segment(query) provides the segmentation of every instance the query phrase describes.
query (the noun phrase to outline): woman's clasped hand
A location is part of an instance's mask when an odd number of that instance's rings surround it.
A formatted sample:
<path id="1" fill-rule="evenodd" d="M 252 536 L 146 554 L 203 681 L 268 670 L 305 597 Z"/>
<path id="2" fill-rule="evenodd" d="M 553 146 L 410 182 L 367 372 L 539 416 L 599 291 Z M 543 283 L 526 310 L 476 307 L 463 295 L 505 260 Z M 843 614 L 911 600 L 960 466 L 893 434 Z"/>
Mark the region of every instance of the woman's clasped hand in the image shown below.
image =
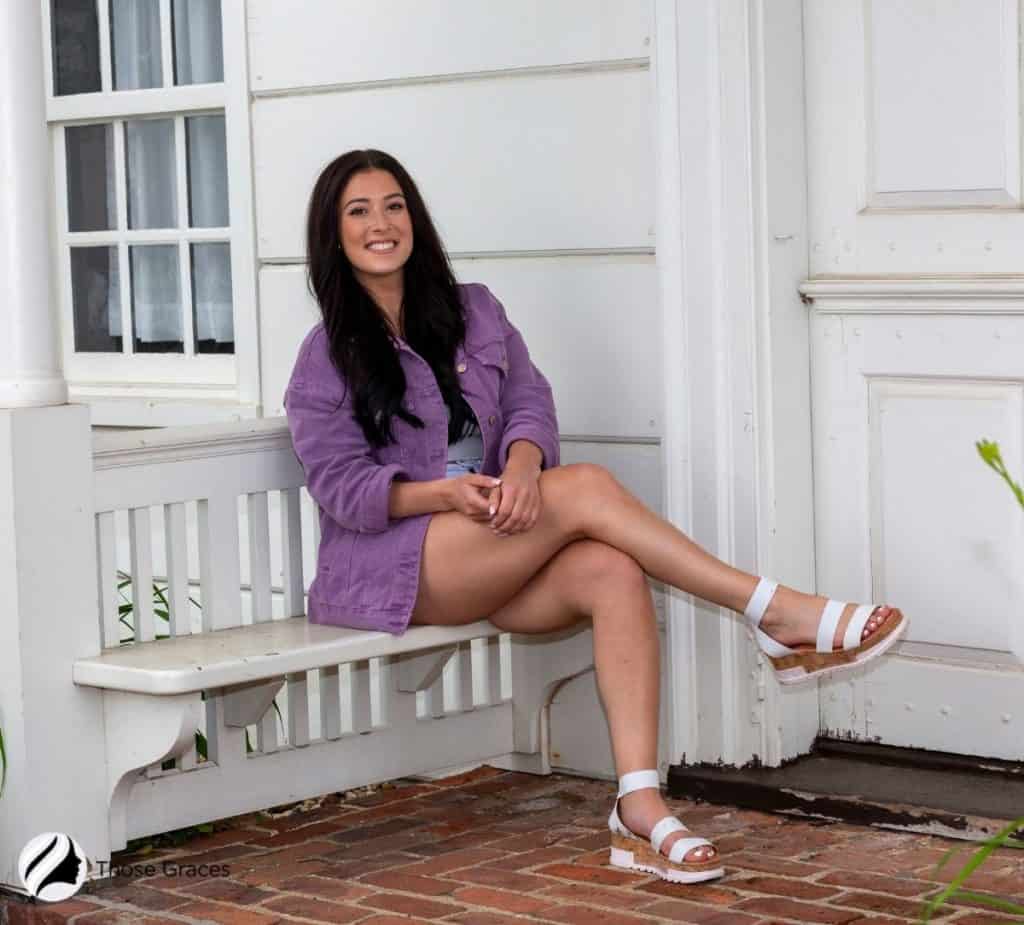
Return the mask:
<path id="1" fill-rule="evenodd" d="M 471 472 L 446 479 L 449 502 L 452 508 L 478 522 L 489 524 L 496 536 L 506 536 L 527 531 L 535 524 L 540 514 L 541 504 L 539 485 L 540 466 L 510 462 L 499 479 Z"/>

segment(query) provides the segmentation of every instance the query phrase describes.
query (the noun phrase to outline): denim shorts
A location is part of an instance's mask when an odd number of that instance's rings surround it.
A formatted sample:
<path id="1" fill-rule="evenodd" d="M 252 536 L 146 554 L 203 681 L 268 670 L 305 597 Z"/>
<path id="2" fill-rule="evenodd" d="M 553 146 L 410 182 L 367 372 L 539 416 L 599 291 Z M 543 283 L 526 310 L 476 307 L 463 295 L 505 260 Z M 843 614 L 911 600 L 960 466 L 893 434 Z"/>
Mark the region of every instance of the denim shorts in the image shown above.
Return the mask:
<path id="1" fill-rule="evenodd" d="M 483 462 L 481 457 L 454 460 L 449 460 L 447 464 L 446 477 L 453 477 L 468 473 L 479 473 Z"/>

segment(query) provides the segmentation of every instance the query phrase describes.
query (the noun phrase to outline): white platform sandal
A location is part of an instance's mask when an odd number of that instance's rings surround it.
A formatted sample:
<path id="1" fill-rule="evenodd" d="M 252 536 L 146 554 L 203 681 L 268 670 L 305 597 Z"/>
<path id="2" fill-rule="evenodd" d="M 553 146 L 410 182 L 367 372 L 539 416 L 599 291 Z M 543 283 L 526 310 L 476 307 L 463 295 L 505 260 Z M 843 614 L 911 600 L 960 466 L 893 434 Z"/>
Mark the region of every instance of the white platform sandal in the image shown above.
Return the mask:
<path id="1" fill-rule="evenodd" d="M 666 837 L 673 832 L 690 830 L 675 816 L 663 817 L 652 829 L 649 842 L 634 833 L 623 824 L 618 814 L 619 798 L 638 789 L 650 788 L 661 789 L 657 770 L 641 770 L 625 774 L 619 780 L 618 795 L 609 818 L 609 828 L 611 832 L 610 862 L 612 866 L 656 874 L 666 880 L 677 883 L 695 883 L 724 876 L 724 869 L 718 856 L 703 862 L 684 861 L 685 856 L 694 849 L 703 846 L 714 846 L 707 839 L 696 837 L 678 839 L 673 845 L 668 856 L 660 854 L 660 848 Z"/>
<path id="2" fill-rule="evenodd" d="M 843 649 L 833 649 L 835 632 L 847 603 L 828 599 L 819 621 L 816 646 L 788 647 L 778 642 L 758 628 L 778 585 L 777 581 L 761 578 L 745 610 L 745 615 L 752 625 L 757 643 L 771 663 L 781 684 L 793 684 L 824 677 L 838 671 L 861 666 L 888 651 L 904 633 L 908 624 L 907 618 L 896 608 L 875 632 L 862 640 L 864 628 L 879 605 L 865 604 L 855 609 L 843 638 Z"/>

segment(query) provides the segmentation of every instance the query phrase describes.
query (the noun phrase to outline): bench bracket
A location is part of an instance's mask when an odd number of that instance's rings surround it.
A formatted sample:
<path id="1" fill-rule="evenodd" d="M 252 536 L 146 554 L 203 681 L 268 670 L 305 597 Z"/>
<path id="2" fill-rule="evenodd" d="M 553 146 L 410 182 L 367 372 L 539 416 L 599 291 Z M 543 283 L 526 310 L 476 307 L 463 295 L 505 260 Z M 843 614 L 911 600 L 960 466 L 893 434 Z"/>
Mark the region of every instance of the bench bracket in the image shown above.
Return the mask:
<path id="1" fill-rule="evenodd" d="M 257 723 L 264 716 L 285 683 L 283 676 L 265 681 L 250 682 L 221 688 L 224 725 L 231 727 L 244 727 Z"/>
<path id="2" fill-rule="evenodd" d="M 131 790 L 140 771 L 154 764 L 182 754 L 193 744 L 201 713 L 201 696 L 199 692 L 178 695 L 156 696 L 106 689 L 103 694 L 105 724 L 107 743 L 107 777 L 110 796 L 110 832 L 112 850 L 119 850 L 126 845 L 126 813 Z"/>

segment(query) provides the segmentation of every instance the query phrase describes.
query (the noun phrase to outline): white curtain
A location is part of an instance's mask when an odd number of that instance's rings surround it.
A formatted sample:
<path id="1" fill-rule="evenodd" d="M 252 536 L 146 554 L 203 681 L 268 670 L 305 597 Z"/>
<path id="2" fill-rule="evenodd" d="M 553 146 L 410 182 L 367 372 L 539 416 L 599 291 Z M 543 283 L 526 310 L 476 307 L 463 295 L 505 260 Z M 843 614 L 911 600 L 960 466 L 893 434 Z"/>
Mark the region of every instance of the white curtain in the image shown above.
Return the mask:
<path id="1" fill-rule="evenodd" d="M 219 0 L 175 0 L 173 8 L 175 43 L 176 81 L 180 85 L 223 81 L 223 58 L 221 16 L 221 5 Z"/>
<path id="2" fill-rule="evenodd" d="M 121 90 L 161 87 L 162 81 L 159 0 L 112 0 L 110 9 L 113 52 L 114 89 Z"/>

